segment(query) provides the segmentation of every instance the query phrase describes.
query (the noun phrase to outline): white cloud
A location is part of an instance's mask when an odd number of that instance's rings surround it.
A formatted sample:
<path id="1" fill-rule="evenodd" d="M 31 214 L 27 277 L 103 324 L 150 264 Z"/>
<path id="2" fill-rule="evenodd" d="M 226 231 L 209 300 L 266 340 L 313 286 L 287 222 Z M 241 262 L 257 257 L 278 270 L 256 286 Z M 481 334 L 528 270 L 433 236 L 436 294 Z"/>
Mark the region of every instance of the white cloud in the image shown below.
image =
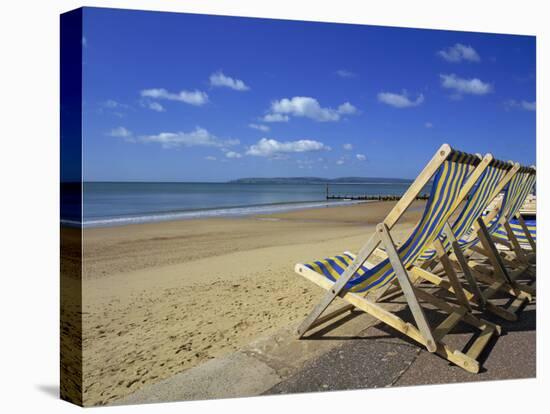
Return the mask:
<path id="1" fill-rule="evenodd" d="M 357 76 L 357 74 L 353 72 L 343 69 L 339 69 L 341 70 L 336 71 L 337 75 L 343 78 L 352 78 Z"/>
<path id="2" fill-rule="evenodd" d="M 346 162 L 342 159 L 340 159 L 336 161 L 336 164 L 338 165 L 342 165 Z"/>
<path id="3" fill-rule="evenodd" d="M 405 108 L 418 106 L 424 102 L 424 98 L 423 94 L 419 94 L 415 100 L 411 100 L 408 96 L 407 92 L 405 91 L 399 94 L 388 92 L 380 92 L 377 96 L 379 101 L 381 102 L 397 108 Z"/>
<path id="4" fill-rule="evenodd" d="M 265 122 L 287 122 L 289 121 L 289 117 L 287 115 L 275 114 L 267 114 L 261 119 Z"/>
<path id="5" fill-rule="evenodd" d="M 330 147 L 318 141 L 306 139 L 302 140 L 283 142 L 273 139 L 263 138 L 248 149 L 246 153 L 248 155 L 264 157 L 277 157 L 285 154 L 294 153 L 312 152 L 317 151 L 330 150 Z"/>
<path id="6" fill-rule="evenodd" d="M 109 136 L 123 138 L 128 138 L 133 136 L 132 132 L 127 129 L 126 128 L 121 126 L 113 129 L 108 133 Z"/>
<path id="7" fill-rule="evenodd" d="M 104 107 L 112 109 L 119 107 L 120 105 L 117 101 L 110 99 L 106 101 L 103 104 Z"/>
<path id="8" fill-rule="evenodd" d="M 508 109 L 513 108 L 521 109 L 529 111 L 536 111 L 536 101 L 531 102 L 523 100 L 521 101 L 517 101 L 512 99 L 507 101 L 506 100 L 505 104 Z"/>
<path id="9" fill-rule="evenodd" d="M 305 117 L 320 121 L 336 121 L 340 118 L 338 114 L 335 110 L 328 108 L 322 108 L 316 99 L 309 97 L 294 97 L 290 99 L 284 98 L 279 101 L 273 101 L 271 109 L 274 114 L 288 114 L 299 117 Z"/>
<path id="10" fill-rule="evenodd" d="M 107 100 L 99 103 L 99 108 L 98 112 L 102 114 L 106 113 L 114 115 L 120 118 L 124 117 L 127 110 L 132 108 L 128 105 L 122 103 L 112 99 Z"/>
<path id="11" fill-rule="evenodd" d="M 157 102 L 150 102 L 149 104 L 148 102 L 148 107 L 152 110 L 159 112 L 162 112 L 166 110 L 164 108 L 161 104 Z"/>
<path id="12" fill-rule="evenodd" d="M 128 109 L 129 107 L 128 105 L 121 103 L 112 99 L 108 99 L 108 100 L 101 103 L 101 107 L 109 109 Z"/>
<path id="13" fill-rule="evenodd" d="M 479 62 L 480 58 L 478 54 L 474 48 L 470 46 L 463 45 L 463 44 L 458 43 L 453 46 L 443 50 L 438 51 L 437 54 L 444 59 L 449 62 L 453 62 L 455 63 L 463 61 L 463 60 L 473 62 Z"/>
<path id="14" fill-rule="evenodd" d="M 232 151 L 227 151 L 225 154 L 226 157 L 229 158 L 240 158 L 243 156 L 240 153 Z"/>
<path id="15" fill-rule="evenodd" d="M 356 107 L 354 107 L 351 103 L 347 102 L 344 103 L 338 106 L 337 112 L 340 114 L 354 114 L 358 112 Z"/>
<path id="16" fill-rule="evenodd" d="M 284 98 L 278 101 L 273 101 L 271 105 L 270 112 L 262 119 L 267 122 L 285 122 L 289 120 L 289 116 L 304 117 L 320 122 L 337 121 L 345 114 L 353 114 L 358 111 L 353 105 L 348 102 L 341 104 L 338 109 L 328 108 L 323 108 L 316 99 L 309 97 L 303 97 L 298 96 L 291 98 Z"/>
<path id="17" fill-rule="evenodd" d="M 251 89 L 241 80 L 232 78 L 225 75 L 220 71 L 215 73 L 211 74 L 210 79 L 210 85 L 216 87 L 227 87 L 239 91 L 245 91 Z"/>
<path id="18" fill-rule="evenodd" d="M 532 111 L 536 111 L 536 101 L 530 102 L 525 101 L 521 101 L 521 107 L 526 110 Z"/>
<path id="19" fill-rule="evenodd" d="M 347 143 L 343 145 L 343 149 L 345 150 L 349 150 L 348 151 L 353 149 L 353 145 L 349 143 Z"/>
<path id="20" fill-rule="evenodd" d="M 268 132 L 270 129 L 270 127 L 266 125 L 258 124 L 256 124 L 252 123 L 248 125 L 250 128 L 259 130 L 264 132 Z"/>
<path id="21" fill-rule="evenodd" d="M 429 129 L 433 127 L 433 124 L 430 122 L 426 122 L 424 125 L 425 127 Z"/>
<path id="22" fill-rule="evenodd" d="M 156 88 L 152 89 L 147 89 L 140 92 L 141 96 L 154 99 L 163 99 L 177 101 L 186 103 L 191 105 L 200 106 L 205 105 L 208 101 L 208 95 L 204 92 L 197 90 L 193 91 L 189 91 L 183 90 L 178 93 L 174 93 L 170 92 L 163 88 Z"/>
<path id="23" fill-rule="evenodd" d="M 205 160 L 211 161 L 215 161 L 218 159 L 214 156 L 207 156 L 206 155 Z"/>
<path id="24" fill-rule="evenodd" d="M 483 83 L 480 79 L 476 78 L 468 79 L 459 78 L 454 74 L 440 74 L 440 76 L 442 87 L 449 89 L 453 89 L 459 94 L 463 94 L 484 95 L 492 91 L 492 86 L 488 83 Z"/>
<path id="25" fill-rule="evenodd" d="M 164 148 L 201 146 L 210 147 L 224 147 L 237 145 L 240 143 L 237 139 L 221 140 L 203 128 L 197 127 L 192 132 L 177 132 L 173 133 L 169 132 L 163 132 L 156 135 L 140 136 L 140 141 L 147 143 L 159 143 Z"/>
<path id="26" fill-rule="evenodd" d="M 357 160 L 361 161 L 365 161 L 366 160 L 366 156 L 363 154 L 356 154 L 356 156 Z"/>

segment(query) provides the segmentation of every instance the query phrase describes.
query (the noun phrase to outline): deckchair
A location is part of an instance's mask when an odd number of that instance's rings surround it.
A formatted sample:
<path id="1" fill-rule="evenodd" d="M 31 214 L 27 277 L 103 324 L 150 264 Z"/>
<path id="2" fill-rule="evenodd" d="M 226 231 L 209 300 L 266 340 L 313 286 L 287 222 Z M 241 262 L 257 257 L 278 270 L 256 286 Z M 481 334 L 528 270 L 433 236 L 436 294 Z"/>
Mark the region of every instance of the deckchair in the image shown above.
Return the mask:
<path id="1" fill-rule="evenodd" d="M 398 202 L 355 257 L 346 254 L 295 266 L 295 272 L 328 291 L 299 326 L 297 332 L 300 338 L 310 329 L 356 307 L 427 348 L 428 352 L 434 352 L 451 362 L 470 372 L 477 373 L 479 369 L 478 357 L 492 336 L 500 334 L 500 328 L 492 323 L 476 318 L 463 306 L 449 303 L 413 286 L 409 277 L 409 269 L 425 248 L 431 244 L 440 232 L 445 222 L 459 205 L 491 161 L 493 157 L 489 154 L 482 158 L 454 150 L 446 143 L 437 152 Z M 406 241 L 396 248 L 390 231 L 433 176 L 433 181 L 430 194 L 422 217 Z M 404 294 L 406 303 L 413 316 L 416 326 L 365 297 L 370 291 L 384 287 L 396 278 Z M 465 353 L 445 343 L 444 338 L 461 321 L 481 330 L 480 334 Z M 448 315 L 438 326 L 432 329 L 420 301 L 434 306 Z M 383 245 L 388 257 L 375 265 L 367 261 L 379 245 Z M 350 303 L 322 317 L 323 313 L 337 296 Z"/>
<path id="2" fill-rule="evenodd" d="M 485 255 L 493 267 L 491 275 L 494 282 L 500 280 L 505 282 L 502 286 L 511 286 L 532 295 L 535 295 L 535 285 L 528 286 L 516 282 L 517 277 L 527 272 L 531 274 L 532 270 L 529 255 L 525 253 L 518 236 L 512 227 L 511 222 L 514 217 L 520 224 L 523 236 L 528 242 L 532 251 L 531 255 L 536 254 L 536 244 L 527 225 L 519 213 L 525 200 L 533 188 L 536 178 L 536 172 L 533 168 L 522 167 L 512 179 L 505 191 L 500 208 L 495 209 L 483 217 L 478 219 L 475 227 L 478 237 L 473 239 L 469 247 L 471 251 Z M 512 271 L 508 270 L 505 262 L 499 253 L 495 241 L 506 246 L 513 251 L 519 264 Z M 477 273 L 477 277 L 486 277 L 487 273 L 478 271 L 479 266 L 471 260 L 468 265 Z M 476 247 L 477 239 L 481 240 L 482 248 Z M 507 236 L 503 238 L 503 232 Z"/>
<path id="3" fill-rule="evenodd" d="M 425 249 L 420 256 L 417 263 L 420 269 L 415 269 L 415 273 L 420 273 L 420 277 L 429 282 L 435 282 L 440 287 L 445 287 L 449 290 L 457 289 L 458 299 L 463 301 L 467 298 L 476 297 L 477 301 L 482 301 L 481 294 L 475 281 L 469 274 L 465 275 L 470 286 L 474 293 L 469 293 L 462 288 L 456 280 L 456 276 L 449 267 L 450 261 L 448 257 L 453 248 L 453 243 L 457 240 L 461 245 L 467 242 L 462 238 L 468 233 L 478 216 L 480 216 L 491 202 L 511 179 L 519 168 L 519 164 L 507 163 L 493 159 L 472 188 L 458 216 L 454 221 L 453 225 L 444 224 L 442 233 L 434 240 L 433 247 Z M 423 270 L 434 268 L 439 263 L 443 265 L 451 284 L 446 283 L 440 278 L 432 277 Z M 377 299 L 393 293 L 390 289 L 380 291 Z M 377 253 L 383 257 L 385 253 L 379 249 Z M 469 307 L 468 303 L 463 304 Z M 463 290 L 465 295 L 461 294 Z"/>
<path id="4" fill-rule="evenodd" d="M 473 237 L 474 243 L 470 245 L 471 250 L 482 254 L 489 258 L 497 269 L 502 267 L 506 263 L 502 259 L 493 257 L 493 253 L 509 251 L 515 253 L 515 261 L 521 265 L 513 272 L 516 276 L 527 270 L 531 270 L 531 260 L 536 253 L 536 241 L 533 235 L 536 231 L 536 220 L 528 220 L 531 224 L 531 229 L 521 215 L 521 208 L 533 187 L 536 179 L 536 172 L 534 168 L 522 167 L 515 176 L 514 176 L 505 190 L 499 205 L 495 205 L 492 210 L 487 211 L 475 225 L 475 234 L 481 233 L 481 239 L 483 247 L 479 247 Z M 499 249 L 502 244 L 507 250 Z M 506 274 L 502 276 L 507 278 Z"/>
<path id="5" fill-rule="evenodd" d="M 481 311 L 487 310 L 506 320 L 517 320 L 517 315 L 513 311 L 501 307 L 490 301 L 499 290 L 508 293 L 519 299 L 513 302 L 515 309 L 522 304 L 524 300 L 531 298 L 530 294 L 513 288 L 505 284 L 496 284 L 490 283 L 484 290 L 474 276 L 474 272 L 469 267 L 463 251 L 480 241 L 471 237 L 472 227 L 494 199 L 500 192 L 516 175 L 520 168 L 519 164 L 514 164 L 493 160 L 473 188 L 464 206 L 452 225 L 447 222 L 443 227 L 443 231 L 434 242 L 434 247 L 425 250 L 418 260 L 423 262 L 419 267 L 414 269 L 414 275 L 428 282 L 454 293 L 457 299 L 470 310 L 474 307 Z M 448 280 L 426 270 L 434 269 L 436 265 L 441 265 Z M 462 273 L 471 291 L 466 290 L 458 280 L 455 268 Z"/>

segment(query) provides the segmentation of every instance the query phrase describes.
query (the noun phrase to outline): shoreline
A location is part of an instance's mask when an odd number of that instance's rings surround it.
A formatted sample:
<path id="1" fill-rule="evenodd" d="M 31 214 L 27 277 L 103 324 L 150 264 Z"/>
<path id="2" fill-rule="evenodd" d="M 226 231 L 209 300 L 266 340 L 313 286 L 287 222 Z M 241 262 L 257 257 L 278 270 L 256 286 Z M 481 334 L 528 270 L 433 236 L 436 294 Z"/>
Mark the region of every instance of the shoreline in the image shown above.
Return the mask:
<path id="1" fill-rule="evenodd" d="M 136 224 L 153 223 L 186 220 L 217 218 L 248 217 L 264 214 L 275 214 L 281 212 L 285 212 L 314 209 L 319 208 L 332 208 L 358 204 L 373 201 L 361 200 L 320 200 L 318 201 L 287 202 L 240 206 L 218 207 L 176 211 L 146 213 L 139 215 L 115 216 L 111 217 L 86 219 L 82 223 L 83 228 L 96 228 L 115 227 Z M 69 227 L 79 227 L 81 223 L 75 220 L 62 220 L 62 225 Z"/>
<path id="2" fill-rule="evenodd" d="M 316 259 L 348 250 L 356 251 L 365 243 L 377 223 L 383 220 L 395 202 L 376 202 L 330 208 L 320 208 L 234 218 L 215 218 L 139 224 L 116 227 L 83 229 L 84 250 L 83 263 L 83 335 L 84 391 L 86 404 L 107 404 L 131 394 L 144 387 L 185 371 L 207 361 L 233 352 L 255 339 L 296 323 L 307 313 L 321 294 L 320 290 L 292 272 L 295 263 Z M 396 240 L 421 217 L 423 202 L 417 201 L 396 227 Z"/>

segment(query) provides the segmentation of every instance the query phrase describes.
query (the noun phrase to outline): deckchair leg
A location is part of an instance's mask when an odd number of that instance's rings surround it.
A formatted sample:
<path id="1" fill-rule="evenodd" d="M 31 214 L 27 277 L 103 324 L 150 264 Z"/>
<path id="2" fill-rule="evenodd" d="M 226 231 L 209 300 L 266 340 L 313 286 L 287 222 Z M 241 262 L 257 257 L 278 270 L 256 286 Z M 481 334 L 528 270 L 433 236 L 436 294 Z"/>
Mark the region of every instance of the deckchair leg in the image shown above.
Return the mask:
<path id="1" fill-rule="evenodd" d="M 536 243 L 533 238 L 524 220 L 522 215 L 519 213 L 517 213 L 516 216 L 517 219 L 524 232 L 527 239 L 532 249 L 533 253 L 537 254 L 536 253 Z"/>
<path id="2" fill-rule="evenodd" d="M 515 254 L 517 261 L 521 265 L 523 270 L 515 275 L 521 274 L 525 271 L 529 272 L 533 276 L 535 276 L 535 269 L 530 262 L 528 257 L 525 251 L 521 246 L 518 239 L 510 225 L 507 220 L 504 224 L 505 229 L 513 247 L 512 248 Z M 534 295 L 534 290 L 530 290 L 528 286 L 524 285 L 517 286 L 522 290 L 525 290 Z M 510 274 L 511 280 L 515 280 L 514 275 Z"/>
<path id="3" fill-rule="evenodd" d="M 482 310 L 486 306 L 487 302 L 481 291 L 481 290 L 473 275 L 466 259 L 460 247 L 456 242 L 456 246 L 452 247 L 455 249 L 455 257 L 456 257 L 460 267 L 469 286 L 472 290 L 476 302 Z"/>
<path id="4" fill-rule="evenodd" d="M 481 247 L 477 245 L 472 245 L 474 246 L 470 246 L 467 251 L 465 257 L 470 258 L 468 257 L 472 257 L 474 253 L 476 253 L 483 256 L 488 257 L 489 255 L 486 250 Z"/>
<path id="5" fill-rule="evenodd" d="M 493 271 L 494 275 L 499 277 L 499 278 L 502 283 L 498 286 L 501 286 L 500 290 L 504 287 L 510 287 L 512 291 L 510 293 L 519 298 L 530 298 L 532 296 L 530 288 L 517 283 L 511 276 L 506 268 L 502 258 L 498 252 L 493 242 L 491 241 L 489 233 L 482 219 L 479 217 L 477 221 L 478 225 L 478 236 L 489 256 L 488 257 L 493 266 Z M 486 298 L 488 297 L 484 294 Z"/>
<path id="6" fill-rule="evenodd" d="M 451 227 L 447 221 L 444 226 L 444 231 L 447 239 L 451 244 L 454 255 L 458 262 L 466 280 L 475 298 L 475 301 L 482 310 L 485 307 L 486 303 L 485 299 L 482 294 L 480 289 L 469 269 L 461 247 L 456 239 Z M 451 272 L 447 274 L 449 275 L 453 274 L 456 279 L 456 275 L 451 266 Z M 442 244 L 440 248 L 443 248 Z"/>
<path id="7" fill-rule="evenodd" d="M 433 273 L 422 268 L 418 266 L 414 266 L 409 270 L 413 275 L 419 278 L 427 281 L 436 287 L 446 290 L 451 293 L 455 295 L 455 291 L 450 282 Z M 466 297 L 469 301 L 474 299 L 474 295 L 465 289 L 462 289 Z"/>
<path id="8" fill-rule="evenodd" d="M 512 282 L 501 257 L 498 252 L 496 248 L 490 239 L 490 235 L 485 224 L 481 218 L 477 218 L 478 227 L 478 236 L 485 250 L 488 252 L 489 256 L 488 257 L 492 264 L 494 268 L 495 273 L 505 282 L 512 285 Z"/>
<path id="9" fill-rule="evenodd" d="M 434 295 L 417 288 L 415 288 L 415 292 L 417 293 L 418 297 L 427 302 L 431 303 L 431 304 L 449 314 L 460 312 L 460 309 L 465 310 L 465 309 L 458 305 L 453 305 L 442 299 L 437 297 Z M 496 332 L 499 336 L 501 333 L 501 327 L 497 325 L 482 319 L 479 319 L 475 316 L 470 313 L 464 312 L 463 315 L 464 322 L 476 328 L 483 329 L 487 326 L 491 326 Z"/>
<path id="10" fill-rule="evenodd" d="M 467 252 L 467 257 L 472 257 L 474 252 L 486 258 L 490 258 L 490 254 L 485 250 L 479 246 L 470 246 Z M 518 262 L 522 269 L 530 271 L 529 267 L 532 266 L 528 263 L 524 263 L 517 260 L 517 256 L 515 261 L 507 257 L 503 259 L 508 261 L 515 266 Z M 501 239 L 497 239 L 493 237 L 492 239 L 493 243 L 497 243 L 506 246 L 512 253 L 513 249 L 511 244 Z M 468 263 L 473 263 L 476 261 L 469 261 L 465 254 L 465 257 Z M 499 255 L 503 258 L 501 250 L 499 251 Z M 510 275 L 512 280 L 514 278 Z"/>
<path id="11" fill-rule="evenodd" d="M 304 335 L 311 326 L 321 315 L 335 298 L 343 293 L 342 291 L 347 283 L 377 247 L 380 243 L 379 233 L 375 232 L 366 244 L 359 252 L 353 263 L 349 265 L 339 279 L 332 285 L 330 289 L 301 324 L 298 328 L 297 332 L 300 338 Z"/>
<path id="12" fill-rule="evenodd" d="M 472 272 L 478 280 L 488 285 L 494 284 L 495 282 L 499 284 L 499 291 L 506 293 L 510 295 L 518 297 L 520 295 L 526 295 L 531 302 L 532 297 L 535 293 L 535 289 L 530 286 L 516 283 L 513 286 L 501 280 L 495 279 L 492 274 L 485 273 L 477 268 L 477 264 L 471 260 L 468 264 Z M 509 275 L 513 281 L 518 275 Z M 524 271 L 526 267 L 518 270 Z"/>
<path id="13" fill-rule="evenodd" d="M 386 248 L 386 252 L 398 279 L 399 283 L 415 320 L 420 331 L 426 342 L 426 347 L 431 352 L 437 351 L 437 346 L 423 310 L 416 296 L 407 273 L 404 267 L 398 252 L 392 239 L 387 226 L 382 223 L 377 226 L 377 231 L 380 235 L 380 237 Z"/>
<path id="14" fill-rule="evenodd" d="M 463 288 L 455 272 L 451 262 L 444 247 L 439 239 L 434 242 L 434 246 L 442 264 L 446 273 L 451 286 L 452 286 L 455 295 L 459 303 L 466 307 L 467 310 L 471 312 L 472 309 L 466 296 Z"/>
<path id="15" fill-rule="evenodd" d="M 473 268 L 473 271 L 478 279 L 489 285 L 483 292 L 483 295 L 486 301 L 486 310 L 505 320 L 512 321 L 517 321 L 518 317 L 517 313 L 525 301 L 531 301 L 532 297 L 531 293 L 523 289 L 530 288 L 530 286 L 521 285 L 517 288 L 512 286 L 501 280 L 495 280 L 480 272 Z M 501 306 L 496 305 L 490 301 L 498 291 L 509 294 L 515 297 L 511 305 L 506 308 Z"/>
<path id="16" fill-rule="evenodd" d="M 508 221 L 504 221 L 504 227 L 507 233 L 508 238 L 512 244 L 512 248 L 518 260 L 522 263 L 528 263 L 527 259 L 520 244 L 511 227 Z"/>
<path id="17" fill-rule="evenodd" d="M 442 278 L 417 266 L 413 266 L 410 271 L 415 275 L 429 282 L 442 289 L 446 290 L 451 293 L 455 294 L 455 291 L 449 282 Z M 488 289 L 480 294 L 483 296 L 485 303 L 485 308 L 483 309 L 503 319 L 510 321 L 517 321 L 517 315 L 508 310 L 494 304 L 489 301 L 488 295 L 494 296 L 495 292 Z M 494 282 L 491 289 L 505 290 L 505 284 L 502 282 Z M 464 288 L 463 291 L 467 299 L 475 303 L 479 306 L 475 301 L 475 296 Z"/>

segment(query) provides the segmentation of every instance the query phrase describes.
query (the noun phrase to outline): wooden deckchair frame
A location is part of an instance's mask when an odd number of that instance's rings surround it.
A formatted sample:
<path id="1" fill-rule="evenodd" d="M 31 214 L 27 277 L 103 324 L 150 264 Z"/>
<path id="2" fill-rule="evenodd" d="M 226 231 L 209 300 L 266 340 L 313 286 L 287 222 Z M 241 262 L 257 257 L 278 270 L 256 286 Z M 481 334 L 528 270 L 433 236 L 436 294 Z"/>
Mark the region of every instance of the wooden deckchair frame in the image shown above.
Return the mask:
<path id="1" fill-rule="evenodd" d="M 429 352 L 434 352 L 470 372 L 476 373 L 480 370 L 477 358 L 492 336 L 500 333 L 500 328 L 491 323 L 477 319 L 463 306 L 450 304 L 412 285 L 408 272 L 403 263 L 390 233 L 392 228 L 402 216 L 423 188 L 452 153 L 451 147 L 445 143 L 436 153 L 402 197 L 396 204 L 382 223 L 378 224 L 375 232 L 360 250 L 354 260 L 345 270 L 335 283 L 302 264 L 297 264 L 294 271 L 326 290 L 325 294 L 297 329 L 300 339 L 310 329 L 354 307 L 360 309 L 426 347 Z M 399 284 L 404 294 L 407 305 L 413 315 L 416 325 L 404 321 L 396 315 L 366 297 L 346 290 L 345 286 L 373 253 L 380 244 L 384 245 Z M 466 353 L 457 350 L 444 343 L 443 339 L 461 320 L 481 330 L 481 334 Z M 488 153 L 474 169 L 461 189 L 455 203 L 449 207 L 451 212 L 455 210 L 492 160 L 492 156 Z M 420 303 L 420 299 L 450 314 L 440 325 L 432 330 Z M 350 303 L 322 318 L 322 314 L 337 296 Z"/>
<path id="2" fill-rule="evenodd" d="M 432 243 L 437 256 L 411 269 L 417 280 L 426 282 L 448 291 L 454 295 L 459 303 L 471 311 L 476 307 L 481 311 L 487 310 L 506 320 L 515 320 L 516 316 L 512 313 L 488 301 L 497 292 L 493 289 L 482 291 L 474 275 L 475 271 L 469 268 L 467 260 L 448 220 L 443 227 L 443 233 L 450 245 L 450 250 L 445 249 L 439 237 Z M 499 194 L 521 167 L 516 162 L 497 185 L 489 197 L 489 204 Z M 447 280 L 427 270 L 434 267 L 439 262 L 442 266 Z M 461 272 L 470 290 L 465 289 L 460 281 L 455 269 Z M 394 293 L 398 287 L 394 287 L 393 292 L 381 292 L 377 299 L 380 300 L 386 295 Z M 506 291 L 507 285 L 503 285 L 499 288 Z M 510 288 L 513 293 L 520 294 Z M 503 162 L 494 160 L 498 163 Z"/>
<path id="3" fill-rule="evenodd" d="M 449 280 L 449 284 L 439 276 L 422 272 L 416 272 L 417 276 L 455 294 L 460 303 L 464 305 L 464 297 L 481 311 L 487 310 L 505 320 L 514 321 L 518 319 L 517 312 L 525 301 L 530 301 L 534 292 L 532 288 L 515 282 L 515 278 L 523 272 L 526 268 L 521 268 L 512 275 L 508 272 L 493 242 L 482 217 L 477 217 L 475 227 L 476 233 L 483 247 L 482 251 L 489 259 L 497 273 L 497 277 L 491 277 L 475 268 L 476 263 L 468 260 L 467 256 L 453 234 L 451 225 L 447 222 L 444 228 L 444 233 L 453 248 L 448 252 L 441 247 L 438 250 L 439 239 L 434 244 L 438 257 L 442 264 Z M 520 169 L 520 165 L 515 163 L 498 185 L 490 197 L 490 201 L 494 200 L 506 185 Z M 506 308 L 498 306 L 490 301 L 498 292 L 503 292 L 515 297 L 511 304 Z M 472 292 L 465 289 L 461 284 L 453 267 L 462 273 Z M 485 283 L 489 286 L 482 290 L 476 279 Z M 494 212 L 484 219 L 488 222 L 497 214 Z"/>
<path id="4" fill-rule="evenodd" d="M 536 255 L 536 243 L 530 232 L 526 223 L 523 218 L 523 217 L 520 212 L 516 212 L 516 218 L 518 221 L 525 235 L 532 250 L 532 253 Z"/>
<path id="5" fill-rule="evenodd" d="M 496 237 L 488 230 L 487 226 L 499 212 L 502 206 L 497 206 L 484 217 L 477 220 L 475 228 L 479 238 L 481 232 L 482 248 L 473 245 L 470 250 L 486 256 L 494 268 L 494 271 L 499 277 L 514 286 L 516 277 L 522 274 L 526 271 L 530 272 L 532 269 L 529 260 L 529 255 L 536 255 L 536 244 L 524 220 L 519 211 L 514 214 L 532 250 L 531 252 L 526 252 L 521 245 L 511 226 L 510 220 L 514 217 L 509 216 L 509 211 L 502 212 L 499 218 L 498 222 L 504 229 L 508 238 L 507 241 Z M 521 264 L 512 272 L 508 272 L 498 248 L 497 244 L 504 245 L 515 254 L 517 261 Z M 526 292 L 531 295 L 535 294 L 535 287 L 522 284 L 516 284 L 515 289 Z M 523 167 L 517 172 L 526 172 L 535 171 L 534 167 Z"/>
<path id="6" fill-rule="evenodd" d="M 499 218 L 498 222 L 505 230 L 509 241 L 508 246 L 516 255 L 516 257 L 521 265 L 511 273 L 507 268 L 502 257 L 499 253 L 496 243 L 503 243 L 503 240 L 495 238 L 488 230 L 487 226 L 497 213 L 497 207 L 484 218 L 478 218 L 476 225 L 476 230 L 483 247 L 482 249 L 472 247 L 472 251 L 485 255 L 493 267 L 492 275 L 481 272 L 476 269 L 476 263 L 470 260 L 468 264 L 480 279 L 485 277 L 486 281 L 492 282 L 502 290 L 506 290 L 515 295 L 518 299 L 512 303 L 511 308 L 516 311 L 522 305 L 524 300 L 531 300 L 536 293 L 536 283 L 532 285 L 521 284 L 516 282 L 517 277 L 532 270 L 528 258 L 510 224 L 510 218 L 508 212 L 503 212 Z M 533 254 L 536 254 L 536 243 L 533 239 L 529 231 L 525 222 L 518 211 L 515 215 L 518 220 L 527 239 L 533 250 Z"/>

